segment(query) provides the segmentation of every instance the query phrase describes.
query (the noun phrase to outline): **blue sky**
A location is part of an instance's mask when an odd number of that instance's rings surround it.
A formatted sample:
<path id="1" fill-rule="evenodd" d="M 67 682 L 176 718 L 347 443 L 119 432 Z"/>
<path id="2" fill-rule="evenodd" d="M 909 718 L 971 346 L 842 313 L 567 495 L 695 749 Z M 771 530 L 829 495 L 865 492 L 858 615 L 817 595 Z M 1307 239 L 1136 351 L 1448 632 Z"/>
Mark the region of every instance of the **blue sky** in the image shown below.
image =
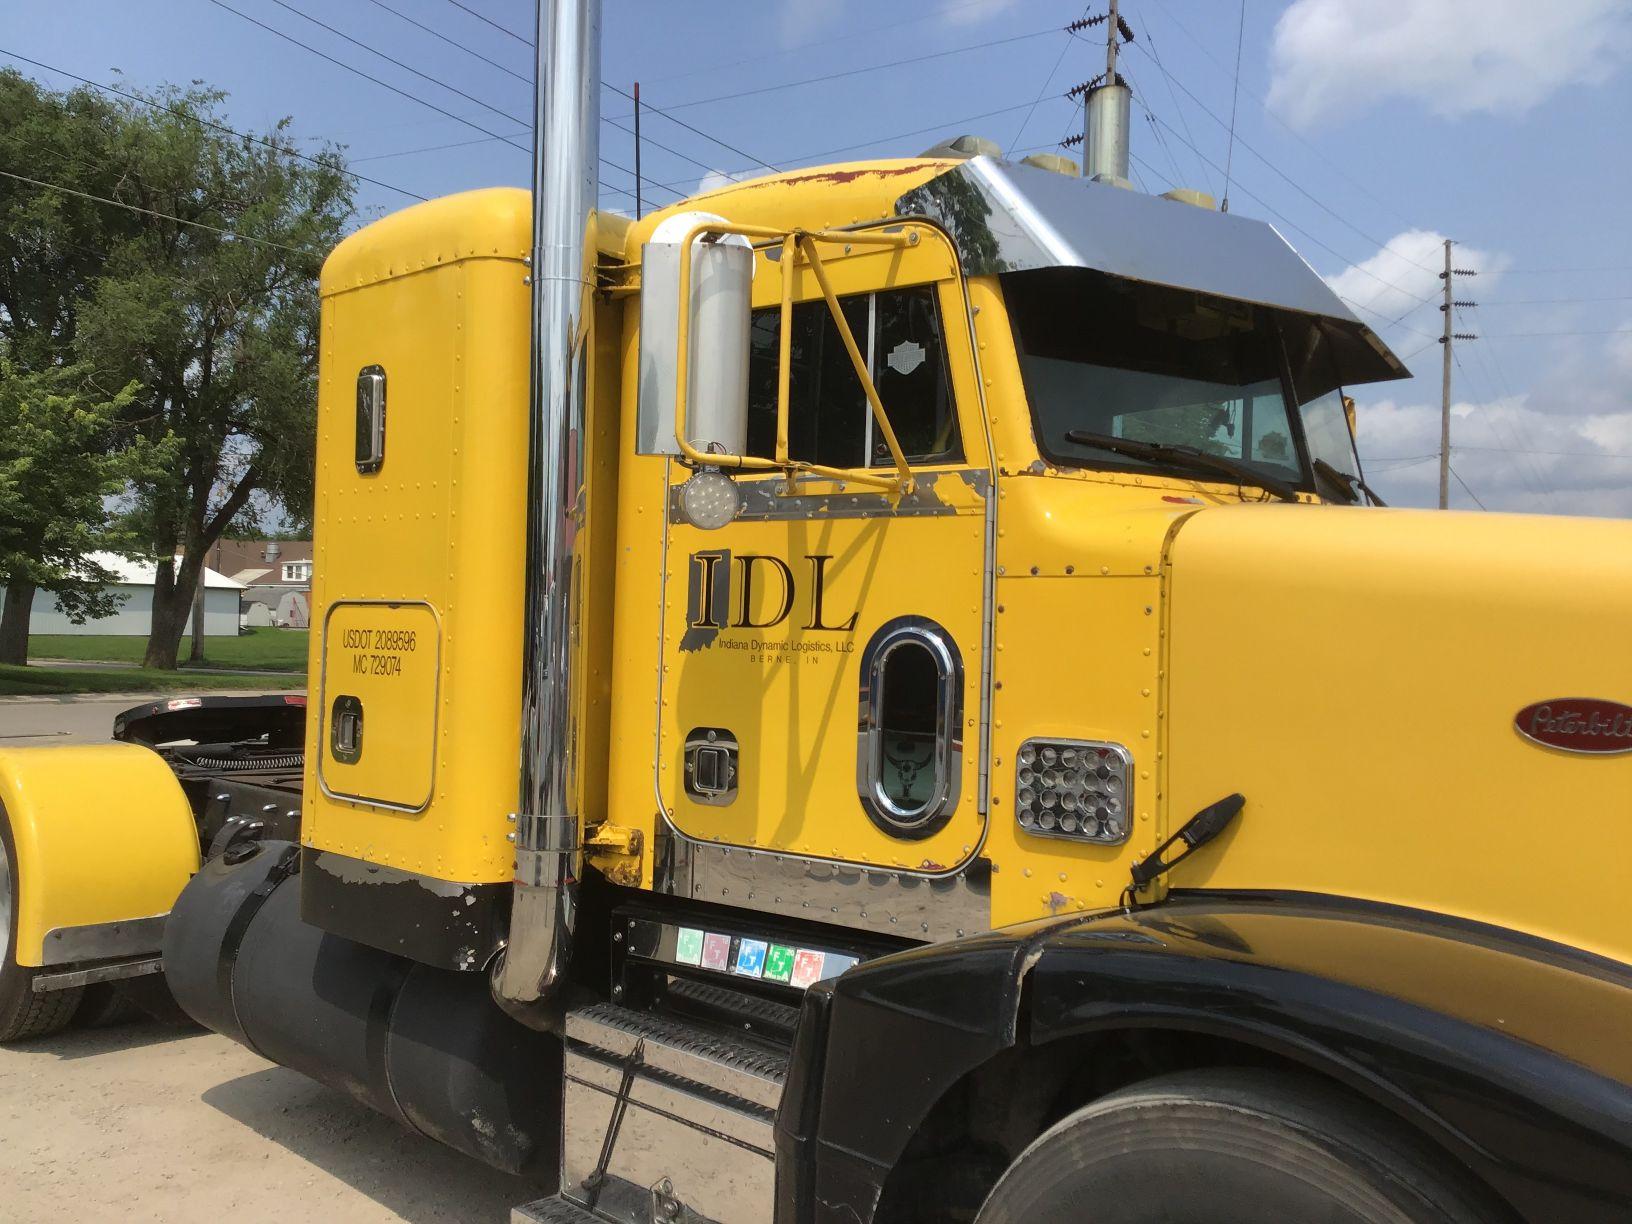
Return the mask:
<path id="1" fill-rule="evenodd" d="M 1159 192 L 1175 182 L 1222 194 L 1224 164 L 1231 164 L 1231 211 L 1270 220 L 1418 373 L 1411 381 L 1359 388 L 1361 440 L 1375 484 L 1391 501 L 1430 505 L 1435 495 L 1439 376 L 1437 272 L 1444 235 L 1460 243 L 1457 263 L 1481 271 L 1458 292 L 1480 303 L 1456 324 L 1484 338 L 1458 348 L 1455 394 L 1453 505 L 1632 517 L 1632 143 L 1632 7 L 1623 0 L 1552 0 L 1542 9 L 1514 0 L 1247 0 L 1233 154 L 1227 147 L 1240 7 L 1230 0 L 1123 0 L 1138 40 L 1123 55 L 1137 98 L 1132 144 L 1142 185 Z M 1103 45 L 1061 31 L 1090 7 L 1051 0 L 758 0 L 606 0 L 603 77 L 622 89 L 639 79 L 645 100 L 722 142 L 649 114 L 643 168 L 665 203 L 706 177 L 847 158 L 916 154 L 944 137 L 975 131 L 1016 152 L 1049 151 L 1081 121 L 1064 91 L 1103 68 Z M 228 91 L 231 122 L 258 129 L 288 115 L 302 140 L 343 144 L 357 171 L 420 196 L 527 179 L 531 50 L 509 30 L 531 38 L 532 6 L 524 0 L 168 0 L 164 3 L 10 0 L 0 21 L 0 49 L 105 83 L 209 82 Z M 633 165 L 627 101 L 609 92 L 603 102 L 602 158 L 621 167 Z M 412 202 L 402 193 L 362 183 L 358 200 L 369 217 Z M 604 166 L 605 204 L 628 209 L 629 175 Z M 341 62 L 332 63 L 223 8 L 225 4 Z M 0 56 L 53 86 L 70 79 Z"/>

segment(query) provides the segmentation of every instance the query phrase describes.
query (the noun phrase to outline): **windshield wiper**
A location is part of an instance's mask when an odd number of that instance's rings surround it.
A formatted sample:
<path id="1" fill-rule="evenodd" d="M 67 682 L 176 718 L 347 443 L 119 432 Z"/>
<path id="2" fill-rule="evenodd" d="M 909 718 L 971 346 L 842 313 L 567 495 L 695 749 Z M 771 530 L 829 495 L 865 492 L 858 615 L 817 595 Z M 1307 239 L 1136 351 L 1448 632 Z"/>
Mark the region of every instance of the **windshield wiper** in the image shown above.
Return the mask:
<path id="1" fill-rule="evenodd" d="M 1375 492 L 1360 476 L 1342 471 L 1323 459 L 1318 457 L 1313 460 L 1313 466 L 1316 472 L 1338 486 L 1351 503 L 1359 503 L 1362 492 L 1374 506 L 1385 507 L 1386 503 Z"/>
<path id="2" fill-rule="evenodd" d="M 1065 440 L 1074 444 L 1093 447 L 1155 463 L 1166 463 L 1212 474 L 1222 474 L 1231 477 L 1238 483 L 1255 485 L 1283 500 L 1294 502 L 1298 500 L 1296 490 L 1291 484 L 1265 474 L 1241 462 L 1182 444 L 1147 442 L 1084 430 L 1069 430 L 1064 435 Z"/>

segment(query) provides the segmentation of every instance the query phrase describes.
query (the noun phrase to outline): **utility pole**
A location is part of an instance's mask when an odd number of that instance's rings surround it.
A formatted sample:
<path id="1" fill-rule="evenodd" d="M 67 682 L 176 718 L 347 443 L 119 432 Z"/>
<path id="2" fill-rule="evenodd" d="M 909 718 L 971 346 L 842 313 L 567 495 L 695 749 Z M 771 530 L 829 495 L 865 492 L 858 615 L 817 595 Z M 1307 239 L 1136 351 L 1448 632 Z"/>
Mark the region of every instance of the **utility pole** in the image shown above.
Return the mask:
<path id="1" fill-rule="evenodd" d="M 1439 488 L 1438 507 L 1443 510 L 1448 508 L 1451 444 L 1450 439 L 1453 345 L 1454 340 L 1475 340 L 1476 335 L 1453 332 L 1453 307 L 1474 307 L 1473 301 L 1458 301 L 1454 299 L 1453 280 L 1454 276 L 1474 276 L 1476 271 L 1452 268 L 1452 251 L 1453 241 L 1447 238 L 1444 242 L 1444 271 L 1439 274 L 1443 284 L 1443 302 L 1440 307 L 1443 317 L 1442 336 L 1438 339 L 1442 346 L 1442 404 L 1441 437 L 1439 457 Z"/>
<path id="2" fill-rule="evenodd" d="M 640 83 L 636 80 L 633 84 L 634 126 L 634 165 L 636 220 L 641 219 L 643 214 L 641 157 L 641 116 Z"/>
<path id="3" fill-rule="evenodd" d="M 1134 40 L 1133 30 L 1119 13 L 1119 0 L 1108 0 L 1108 13 L 1075 21 L 1065 28 L 1072 34 L 1102 23 L 1106 24 L 1106 68 L 1104 74 L 1073 88 L 1066 96 L 1071 99 L 1085 95 L 1083 133 L 1062 143 L 1068 146 L 1081 143 L 1084 149 L 1083 177 L 1120 186 L 1128 186 L 1130 90 L 1116 70 L 1120 44 Z"/>

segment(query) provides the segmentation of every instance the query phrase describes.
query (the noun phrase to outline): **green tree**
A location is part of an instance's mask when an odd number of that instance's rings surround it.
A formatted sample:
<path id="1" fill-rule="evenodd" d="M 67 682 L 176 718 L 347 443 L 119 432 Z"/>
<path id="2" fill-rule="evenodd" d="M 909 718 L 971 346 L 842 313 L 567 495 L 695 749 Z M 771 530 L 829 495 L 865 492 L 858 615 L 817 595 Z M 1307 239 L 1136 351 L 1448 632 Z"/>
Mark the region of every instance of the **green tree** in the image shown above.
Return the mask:
<path id="1" fill-rule="evenodd" d="M 318 322 L 317 278 L 323 258 L 339 239 L 353 211 L 350 181 L 332 152 L 313 161 L 299 156 L 283 125 L 252 139 L 221 134 L 220 92 L 197 88 L 152 95 L 158 106 L 122 105 L 110 156 L 123 170 L 116 198 L 147 211 L 139 232 L 110 251 L 103 271 L 79 306 L 74 341 L 78 352 L 115 376 L 141 384 L 130 414 L 150 440 L 173 436 L 178 459 L 168 470 L 139 478 L 128 523 L 157 561 L 152 625 L 144 665 L 173 669 L 207 551 L 234 521 L 256 514 L 256 493 L 280 503 L 295 520 L 309 516 L 313 473 Z"/>
<path id="2" fill-rule="evenodd" d="M 5 578 L 6 600 L 0 615 L 0 663 L 22 664 L 27 658 L 30 609 L 37 589 L 52 593 L 73 623 L 113 613 L 120 598 L 104 588 L 114 575 L 88 557 L 92 551 L 130 546 L 112 529 L 110 499 L 172 460 L 168 443 L 128 438 L 133 428 L 121 420 L 137 396 L 132 384 L 110 395 L 97 391 L 84 367 L 63 367 L 26 375 L 0 350 L 0 575 Z"/>

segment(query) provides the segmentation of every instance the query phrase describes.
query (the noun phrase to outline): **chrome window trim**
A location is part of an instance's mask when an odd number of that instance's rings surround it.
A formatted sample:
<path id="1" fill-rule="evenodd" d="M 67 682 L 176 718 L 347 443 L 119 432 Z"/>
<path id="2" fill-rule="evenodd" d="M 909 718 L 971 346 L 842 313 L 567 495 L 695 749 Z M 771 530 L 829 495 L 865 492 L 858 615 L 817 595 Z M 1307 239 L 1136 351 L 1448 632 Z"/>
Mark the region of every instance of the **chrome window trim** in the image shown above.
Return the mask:
<path id="1" fill-rule="evenodd" d="M 921 836 L 929 832 L 936 821 L 954 811 L 959 796 L 962 748 L 961 726 L 963 691 L 962 659 L 958 649 L 943 627 L 928 618 L 911 615 L 888 620 L 869 640 L 860 660 L 857 766 L 858 796 L 872 821 L 892 836 Z M 897 805 L 883 788 L 885 672 L 891 654 L 907 645 L 926 649 L 936 665 L 934 779 L 930 796 L 920 808 L 908 810 Z"/>

